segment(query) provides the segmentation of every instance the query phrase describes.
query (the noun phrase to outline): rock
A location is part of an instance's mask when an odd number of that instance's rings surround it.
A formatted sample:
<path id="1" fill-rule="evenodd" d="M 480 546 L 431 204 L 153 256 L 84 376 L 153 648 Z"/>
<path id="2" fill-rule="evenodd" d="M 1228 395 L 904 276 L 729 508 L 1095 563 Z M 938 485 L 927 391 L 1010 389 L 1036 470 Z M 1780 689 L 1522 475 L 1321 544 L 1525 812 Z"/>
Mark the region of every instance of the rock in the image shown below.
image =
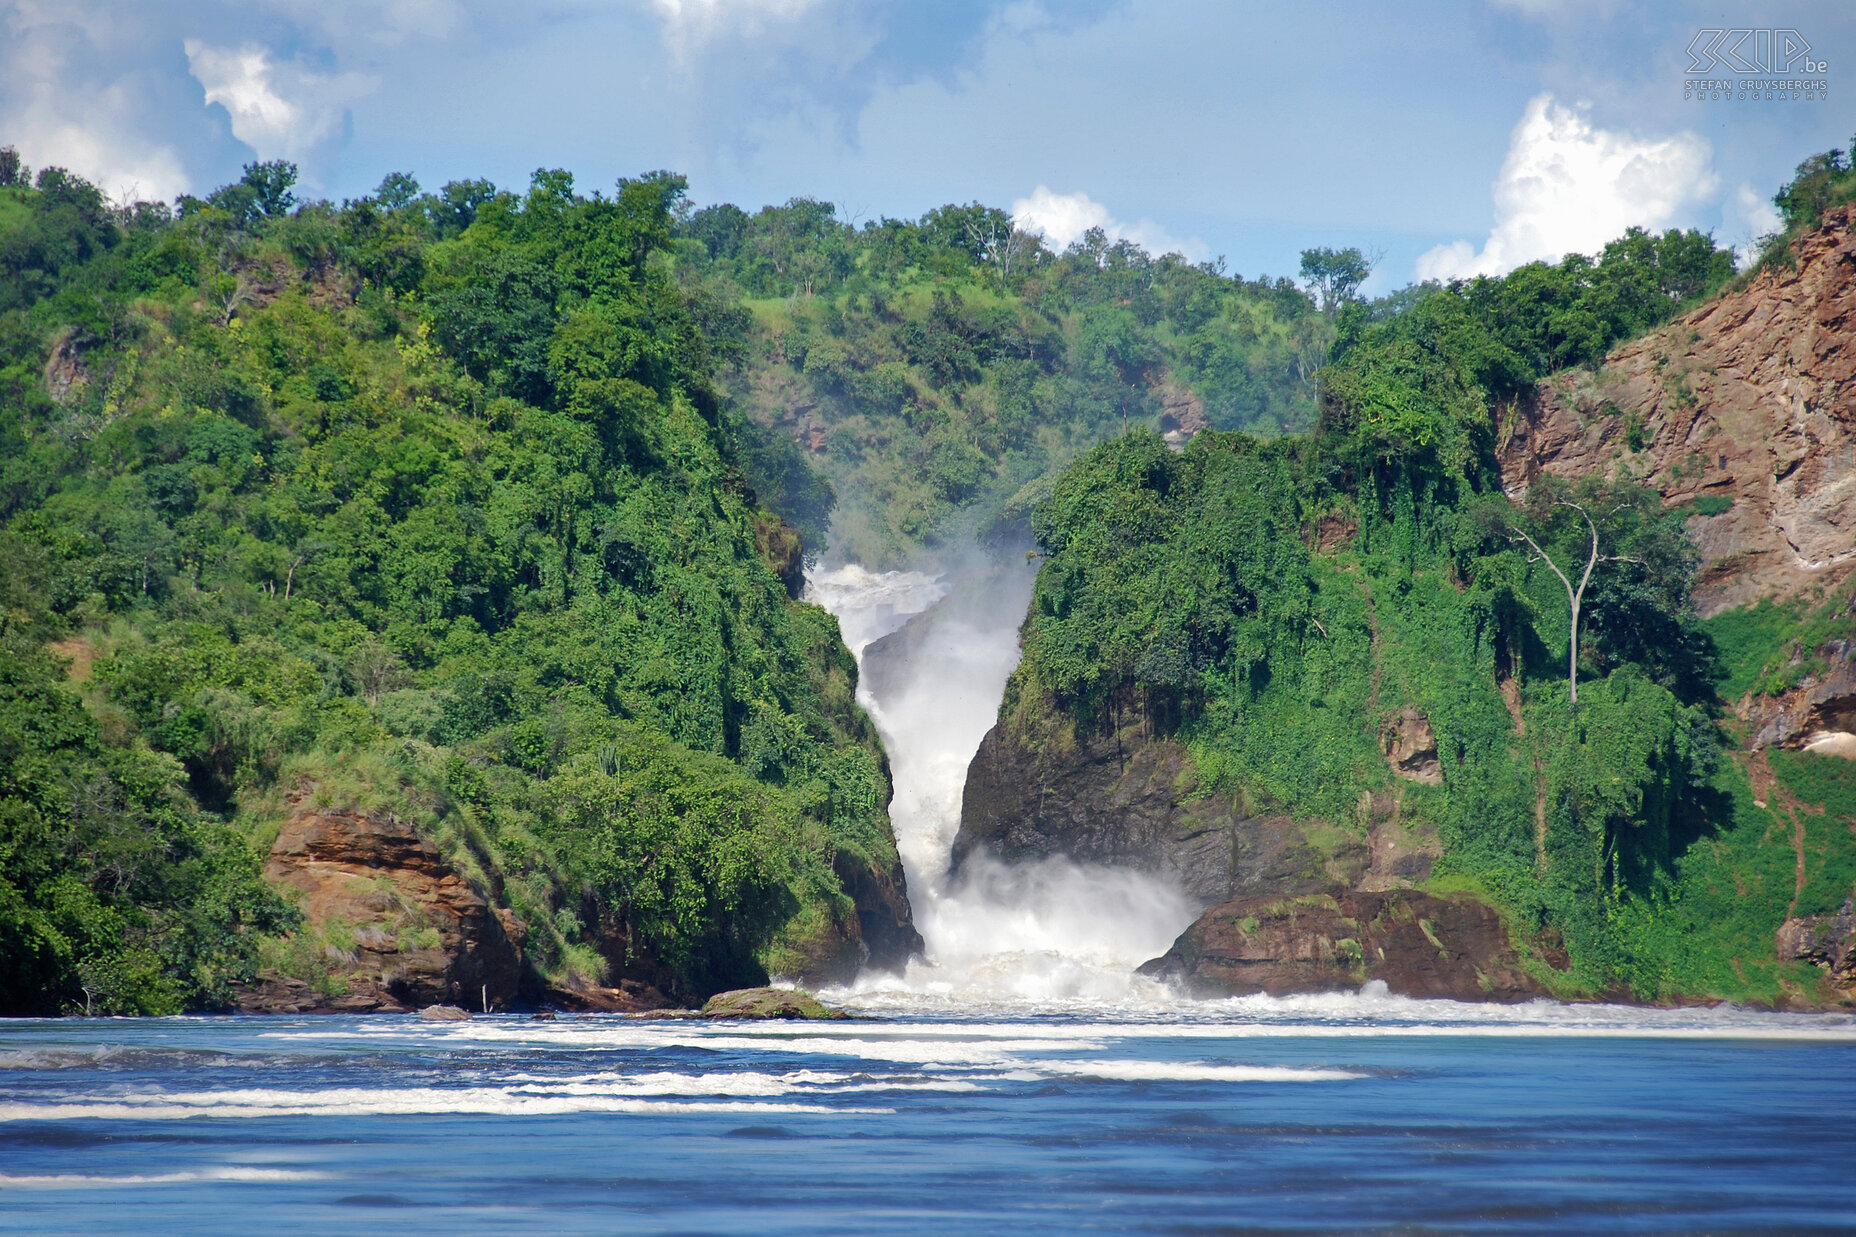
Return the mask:
<path id="1" fill-rule="evenodd" d="M 849 1017 L 842 1011 L 829 1008 L 810 995 L 801 991 L 771 988 L 751 988 L 720 993 L 710 998 L 702 1008 L 700 1016 L 707 1019 L 773 1020 L 778 1019 L 807 1020 L 839 1020 Z"/>
<path id="2" fill-rule="evenodd" d="M 1856 639 L 1831 639 L 1815 652 L 1822 656 L 1827 667 L 1823 676 L 1811 675 L 1776 697 L 1759 692 L 1750 693 L 1736 706 L 1736 714 L 1748 724 L 1750 751 L 1767 747 L 1804 748 L 1824 754 L 1856 758 Z"/>
<path id="3" fill-rule="evenodd" d="M 1187 387 L 1178 383 L 1169 372 L 1154 390 L 1160 401 L 1159 427 L 1164 441 L 1175 451 L 1181 451 L 1197 434 L 1210 427 L 1210 421 L 1204 412 L 1203 401 Z"/>
<path id="4" fill-rule="evenodd" d="M 1831 986 L 1841 991 L 1847 999 L 1856 999 L 1856 898 L 1846 900 L 1836 913 L 1787 918 L 1775 932 L 1776 954 L 1783 960 L 1810 963 L 1825 971 Z"/>
<path id="5" fill-rule="evenodd" d="M 1363 892 L 1381 892 L 1396 888 L 1408 888 L 1430 879 L 1435 862 L 1443 854 L 1443 847 L 1435 832 L 1408 827 L 1394 818 L 1373 825 L 1366 840 L 1371 861 L 1356 886 Z"/>
<path id="6" fill-rule="evenodd" d="M 499 914 L 484 893 L 463 876 L 411 824 L 376 814 L 306 809 L 284 822 L 263 869 L 268 880 L 295 892 L 310 931 L 349 942 L 325 951 L 330 973 L 320 986 L 269 973 L 239 993 L 239 1006 L 249 1012 L 388 1012 L 446 1002 L 481 1004 L 486 987 L 491 1004 L 524 998 L 526 973 L 510 930 L 514 918 Z"/>
<path id="7" fill-rule="evenodd" d="M 1427 718 L 1414 707 L 1406 705 L 1395 714 L 1383 733 L 1383 750 L 1394 773 L 1405 779 L 1430 785 L 1440 785 L 1443 780 L 1436 739 Z"/>
<path id="8" fill-rule="evenodd" d="M 549 987 L 546 995 L 550 1001 L 574 1012 L 611 1012 L 638 1013 L 669 1008 L 675 1004 L 656 987 L 633 978 L 621 978 L 615 987 L 589 984 L 557 985 Z"/>
<path id="9" fill-rule="evenodd" d="M 1517 1001 L 1543 994 L 1538 984 L 1526 973 L 1497 912 L 1467 894 L 1444 898 L 1410 890 L 1290 897 L 1255 895 L 1234 899 L 1205 911 L 1164 956 L 1142 965 L 1141 973 L 1166 979 L 1199 996 L 1281 995 L 1354 989 L 1378 979 L 1399 995 L 1472 1001 Z"/>
<path id="10" fill-rule="evenodd" d="M 68 327 L 54 340 L 43 373 L 46 393 L 53 402 L 62 405 L 80 398 L 90 385 L 91 374 L 84 360 L 84 353 L 100 342 L 86 332 Z"/>
<path id="11" fill-rule="evenodd" d="M 1856 208 L 1838 207 L 1798 243 L 1795 267 L 1763 270 L 1744 287 L 1612 352 L 1599 371 L 1569 371 L 1544 380 L 1500 427 L 1497 451 L 1505 489 L 1517 497 L 1542 473 L 1572 478 L 1594 473 L 1640 477 L 1660 490 L 1670 507 L 1705 499 L 1732 503 L 1718 514 L 1693 516 L 1687 523 L 1702 560 L 1695 600 L 1703 617 L 1768 596 L 1788 596 L 1810 586 L 1835 582 L 1856 567 L 1856 349 L 1849 346 L 1856 324 Z"/>
<path id="12" fill-rule="evenodd" d="M 421 1009 L 418 1014 L 419 1020 L 438 1022 L 451 1022 L 471 1020 L 473 1016 L 470 1012 L 458 1006 L 445 1004 L 436 1004 Z"/>
<path id="13" fill-rule="evenodd" d="M 1312 845 L 1304 829 L 1282 815 L 1252 816 L 1239 810 L 1227 797 L 1200 795 L 1191 757 L 1177 742 L 1149 737 L 1142 722 L 1127 718 L 1115 733 L 1075 738 L 1048 707 L 1024 732 L 1002 722 L 986 734 L 969 768 L 963 795 L 961 824 L 951 852 L 955 868 L 982 847 L 1010 863 L 1061 855 L 1079 861 L 1138 868 L 1166 876 L 1203 906 L 1247 892 L 1303 893 L 1325 888 L 1337 879 L 1349 884 L 1367 867 L 1368 852 L 1357 839 L 1339 839 L 1337 852 Z"/>
<path id="14" fill-rule="evenodd" d="M 834 857 L 833 868 L 843 889 L 853 902 L 860 964 L 850 974 L 829 977 L 846 981 L 862 968 L 898 974 L 906 968 L 908 961 L 924 952 L 924 941 L 913 923 L 904 872 L 900 860 L 883 867 L 842 850 Z"/>

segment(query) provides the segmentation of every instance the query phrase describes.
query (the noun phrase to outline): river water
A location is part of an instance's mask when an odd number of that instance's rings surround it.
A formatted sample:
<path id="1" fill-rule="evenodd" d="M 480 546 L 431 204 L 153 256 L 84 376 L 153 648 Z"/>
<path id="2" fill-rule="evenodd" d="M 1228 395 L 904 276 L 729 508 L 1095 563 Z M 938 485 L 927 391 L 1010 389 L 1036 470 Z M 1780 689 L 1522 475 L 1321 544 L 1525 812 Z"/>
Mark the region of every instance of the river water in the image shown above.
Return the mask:
<path id="1" fill-rule="evenodd" d="M 1532 1004 L 1506 1007 L 1406 1000 L 1377 991 L 1288 999 L 1184 1000 L 1130 972 L 1167 945 L 1196 909 L 1153 879 L 1054 862 L 1018 868 L 982 861 L 947 871 L 965 764 L 989 724 L 1014 661 L 1026 576 L 942 579 L 841 568 L 813 580 L 858 652 L 946 596 L 907 666 L 866 699 L 891 751 L 898 794 L 892 810 L 928 955 L 902 976 L 870 977 L 826 995 L 864 1017 L 834 1024 L 717 1024 L 501 1014 L 450 1025 L 399 1017 L 84 1019 L 0 1022 L 0 1233 L 496 1232 L 599 1233 L 1856 1233 L 1849 1181 L 1856 1158 L 1856 1017 Z"/>

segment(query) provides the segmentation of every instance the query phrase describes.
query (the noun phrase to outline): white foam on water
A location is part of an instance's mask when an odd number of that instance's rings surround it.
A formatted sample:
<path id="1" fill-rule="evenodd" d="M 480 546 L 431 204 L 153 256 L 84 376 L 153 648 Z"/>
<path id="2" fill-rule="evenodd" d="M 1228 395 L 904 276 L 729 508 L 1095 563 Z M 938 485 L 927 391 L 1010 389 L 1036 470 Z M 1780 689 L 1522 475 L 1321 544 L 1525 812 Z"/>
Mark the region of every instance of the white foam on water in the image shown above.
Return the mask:
<path id="1" fill-rule="evenodd" d="M 830 1107 L 807 1104 L 736 1100 L 703 1103 L 653 1100 L 615 1094 L 530 1094 L 519 1089 L 478 1087 L 453 1089 L 431 1088 L 371 1089 L 351 1088 L 299 1091 L 253 1089 L 200 1092 L 153 1092 L 131 1095 L 63 1097 L 64 1102 L 0 1103 L 0 1121 L 97 1119 L 154 1120 L 302 1116 L 490 1115 L 503 1116 L 543 1116 L 580 1113 L 670 1114 L 773 1113 L 794 1115 L 885 1114 L 893 1109 Z"/>
<path id="2" fill-rule="evenodd" d="M 806 599 L 825 608 L 838 618 L 842 639 L 854 656 L 859 656 L 869 643 L 903 626 L 910 617 L 931 607 L 949 591 L 942 575 L 910 571 L 872 572 L 855 563 L 828 568 L 823 566 L 807 574 Z"/>
<path id="3" fill-rule="evenodd" d="M 330 1175 L 316 1172 L 236 1166 L 155 1174 L 125 1175 L 52 1174 L 48 1175 L 15 1175 L 0 1173 L 0 1189 L 17 1188 L 68 1189 L 200 1182 L 241 1182 L 270 1183 L 327 1180 Z"/>
<path id="4" fill-rule="evenodd" d="M 925 954 L 900 976 L 871 974 L 827 994 L 833 999 L 874 1008 L 917 1001 L 960 1006 L 989 1003 L 1105 1002 L 1168 999 L 1162 986 L 1132 974 L 1140 963 L 1165 951 L 1198 910 L 1180 891 L 1150 874 L 1051 859 L 1029 864 L 1007 864 L 985 855 L 971 855 L 958 874 L 950 873 L 950 855 L 959 827 L 967 767 L 997 715 L 1005 684 L 1020 658 L 1017 635 L 1029 599 L 1032 571 L 995 568 L 980 588 L 958 598 L 961 604 L 937 613 L 901 677 L 879 698 L 861 685 L 859 699 L 878 726 L 891 762 L 895 796 L 889 809 Z M 919 572 L 876 573 L 848 565 L 815 574 L 808 595 L 838 616 L 847 644 L 862 662 L 870 641 L 906 623 L 905 602 L 921 613 L 953 588 L 927 589 Z"/>
<path id="5" fill-rule="evenodd" d="M 1359 1079 L 1368 1075 L 1343 1069 L 1210 1064 L 1202 1062 L 1181 1063 L 1131 1060 L 1091 1060 L 1070 1062 L 1038 1061 L 1034 1065 L 1040 1072 L 1101 1080 L 1141 1082 L 1315 1082 Z"/>

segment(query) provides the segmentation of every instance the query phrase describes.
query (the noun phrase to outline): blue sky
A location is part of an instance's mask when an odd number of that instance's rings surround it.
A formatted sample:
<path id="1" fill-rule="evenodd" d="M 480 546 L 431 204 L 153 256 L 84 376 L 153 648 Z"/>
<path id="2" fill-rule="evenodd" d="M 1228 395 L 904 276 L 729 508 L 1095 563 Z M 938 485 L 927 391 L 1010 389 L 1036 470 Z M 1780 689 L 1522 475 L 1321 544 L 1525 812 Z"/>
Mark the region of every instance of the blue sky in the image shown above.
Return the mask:
<path id="1" fill-rule="evenodd" d="M 116 193 L 202 192 L 233 178 L 251 158 L 293 158 L 311 191 L 338 198 L 366 193 L 390 170 L 410 170 L 427 186 L 480 175 L 519 189 L 538 165 L 568 167 L 586 190 L 653 167 L 685 171 L 698 202 L 731 200 L 749 208 L 803 194 L 831 199 L 850 217 L 913 216 L 942 202 L 980 200 L 1014 209 L 1058 240 L 1089 223 L 1246 274 L 1293 273 L 1305 245 L 1357 245 L 1384 254 L 1376 285 L 1490 269 L 1597 244 L 1630 224 L 1701 227 L 1737 244 L 1769 225 L 1769 195 L 1805 153 L 1849 144 L 1856 121 L 1841 92 L 1856 88 L 1856 5 L 1535 0 L 1282 5 L 1184 0 L 530 0 L 0 0 L 0 133 L 32 166 L 61 162 Z M 1689 45 L 1702 27 L 1796 29 L 1831 86 L 1831 100 L 1683 100 Z"/>

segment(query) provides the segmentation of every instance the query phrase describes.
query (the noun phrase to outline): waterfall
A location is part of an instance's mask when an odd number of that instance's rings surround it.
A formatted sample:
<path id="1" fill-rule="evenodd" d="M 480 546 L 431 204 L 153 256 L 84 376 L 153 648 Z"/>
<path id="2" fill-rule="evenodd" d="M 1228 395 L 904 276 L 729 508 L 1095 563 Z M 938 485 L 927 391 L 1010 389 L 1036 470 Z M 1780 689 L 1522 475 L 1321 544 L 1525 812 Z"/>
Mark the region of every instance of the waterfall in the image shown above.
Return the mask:
<path id="1" fill-rule="evenodd" d="M 1165 951 L 1195 916 L 1196 906 L 1178 890 L 1154 875 L 1052 858 L 1012 865 L 985 854 L 971 856 L 956 874 L 949 871 L 968 764 L 997 716 L 1005 685 L 1019 658 L 1018 629 L 1028 606 L 1034 573 L 1027 565 L 990 563 L 936 575 L 908 571 L 872 572 L 854 564 L 819 569 L 809 577 L 808 596 L 838 617 L 843 637 L 861 666 L 859 701 L 873 717 L 889 753 L 895 790 L 891 814 L 917 926 L 927 950 L 902 976 L 870 974 L 839 995 L 867 1003 L 941 1001 L 965 1005 L 1120 1001 L 1163 998 L 1163 988 L 1132 973 L 1140 963 Z"/>

